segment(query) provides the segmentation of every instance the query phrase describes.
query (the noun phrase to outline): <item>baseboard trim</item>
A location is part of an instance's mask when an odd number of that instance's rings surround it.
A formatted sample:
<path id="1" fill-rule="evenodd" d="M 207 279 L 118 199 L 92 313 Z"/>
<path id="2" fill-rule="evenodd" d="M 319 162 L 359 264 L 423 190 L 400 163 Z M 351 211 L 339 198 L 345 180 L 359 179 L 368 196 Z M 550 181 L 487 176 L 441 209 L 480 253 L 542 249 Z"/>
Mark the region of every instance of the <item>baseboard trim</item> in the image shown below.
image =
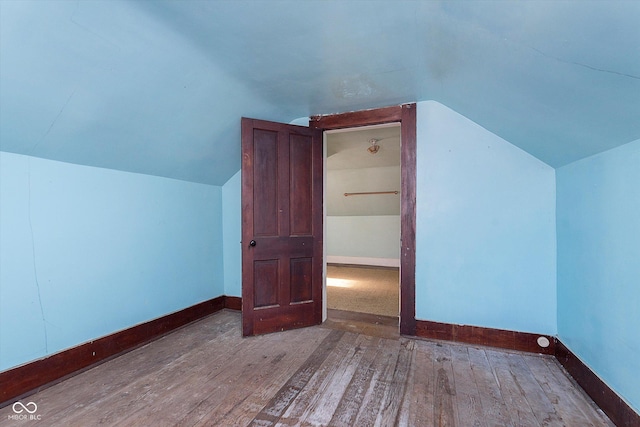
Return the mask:
<path id="1" fill-rule="evenodd" d="M 362 257 L 338 256 L 326 256 L 326 262 L 330 264 L 364 265 L 367 266 L 393 267 L 397 268 L 400 267 L 400 260 L 396 258 L 384 258 Z"/>
<path id="2" fill-rule="evenodd" d="M 149 342 L 189 323 L 226 308 L 234 309 L 238 306 L 237 297 L 222 296 L 197 304 L 179 311 L 80 345 L 0 373 L 0 384 L 4 384 L 0 391 L 0 408 L 78 373 Z"/>
<path id="3" fill-rule="evenodd" d="M 230 296 L 226 296 L 225 299 L 225 308 L 233 310 L 240 311 L 242 310 L 242 298 L 240 297 Z"/>
<path id="4" fill-rule="evenodd" d="M 555 355 L 555 337 L 545 335 L 482 327 L 465 325 L 460 325 L 430 321 L 416 320 L 416 336 L 423 338 L 457 342 L 468 344 L 488 346 L 512 350 L 551 355 Z M 541 347 L 536 340 L 541 337 L 546 338 L 549 342 L 548 347 Z"/>
<path id="5" fill-rule="evenodd" d="M 633 409 L 614 391 L 605 383 L 587 366 L 561 342 L 557 340 L 555 356 L 559 362 L 610 419 L 616 426 L 640 426 L 640 415 Z"/>

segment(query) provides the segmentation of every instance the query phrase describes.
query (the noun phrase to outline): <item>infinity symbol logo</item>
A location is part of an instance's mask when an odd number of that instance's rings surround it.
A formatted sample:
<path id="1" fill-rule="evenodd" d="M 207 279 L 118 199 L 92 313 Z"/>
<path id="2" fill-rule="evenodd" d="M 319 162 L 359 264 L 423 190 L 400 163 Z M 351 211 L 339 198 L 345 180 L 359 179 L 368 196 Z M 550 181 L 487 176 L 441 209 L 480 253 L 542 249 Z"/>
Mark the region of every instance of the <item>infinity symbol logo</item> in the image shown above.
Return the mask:
<path id="1" fill-rule="evenodd" d="M 33 414 L 37 411 L 37 407 L 36 403 L 32 402 L 28 402 L 25 406 L 23 403 L 19 402 L 15 402 L 12 407 L 14 413 L 19 414 L 23 412 L 23 411 L 27 411 L 29 414 Z M 31 411 L 30 407 L 34 408 Z M 15 408 L 18 407 L 18 409 Z"/>

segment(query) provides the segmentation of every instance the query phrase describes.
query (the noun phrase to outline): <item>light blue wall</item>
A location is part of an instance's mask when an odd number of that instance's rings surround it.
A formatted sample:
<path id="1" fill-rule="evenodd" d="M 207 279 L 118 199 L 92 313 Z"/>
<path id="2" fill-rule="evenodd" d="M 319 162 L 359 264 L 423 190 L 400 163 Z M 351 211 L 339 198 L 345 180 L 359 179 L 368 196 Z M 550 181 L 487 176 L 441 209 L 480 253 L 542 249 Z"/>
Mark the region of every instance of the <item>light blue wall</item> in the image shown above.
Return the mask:
<path id="1" fill-rule="evenodd" d="M 242 230 L 241 225 L 242 221 L 241 206 L 241 171 L 238 171 L 235 175 L 226 182 L 222 188 L 222 199 L 223 209 L 222 213 L 224 253 L 223 255 L 225 276 L 224 279 L 224 289 L 225 295 L 241 297 L 242 293 L 242 250 L 241 246 Z"/>
<path id="2" fill-rule="evenodd" d="M 167 314 L 223 294 L 221 187 L 82 166 L 0 152 L 0 371 Z"/>
<path id="3" fill-rule="evenodd" d="M 558 310 L 558 333 L 560 340 L 611 387 L 627 400 L 636 411 L 640 410 L 640 139 L 625 145 L 557 169 Z"/>
<path id="4" fill-rule="evenodd" d="M 436 102 L 429 101 L 417 103 L 417 219 L 416 242 L 416 315 L 419 319 L 548 334 L 556 334 L 556 250 L 555 227 L 555 173 L 554 169 L 455 112 Z"/>

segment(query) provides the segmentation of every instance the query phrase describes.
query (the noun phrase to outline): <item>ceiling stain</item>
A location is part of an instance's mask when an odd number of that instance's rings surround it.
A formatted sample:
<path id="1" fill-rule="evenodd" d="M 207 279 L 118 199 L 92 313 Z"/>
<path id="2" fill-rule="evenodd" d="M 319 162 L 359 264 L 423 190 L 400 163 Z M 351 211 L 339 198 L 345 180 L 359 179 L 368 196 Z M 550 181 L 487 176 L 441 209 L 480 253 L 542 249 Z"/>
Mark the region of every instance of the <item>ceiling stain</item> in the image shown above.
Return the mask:
<path id="1" fill-rule="evenodd" d="M 378 95 L 379 91 L 377 87 L 371 78 L 363 74 L 359 74 L 359 75 L 343 78 L 336 81 L 332 86 L 332 92 L 336 98 L 352 100 L 352 99 L 359 100 L 373 98 Z"/>

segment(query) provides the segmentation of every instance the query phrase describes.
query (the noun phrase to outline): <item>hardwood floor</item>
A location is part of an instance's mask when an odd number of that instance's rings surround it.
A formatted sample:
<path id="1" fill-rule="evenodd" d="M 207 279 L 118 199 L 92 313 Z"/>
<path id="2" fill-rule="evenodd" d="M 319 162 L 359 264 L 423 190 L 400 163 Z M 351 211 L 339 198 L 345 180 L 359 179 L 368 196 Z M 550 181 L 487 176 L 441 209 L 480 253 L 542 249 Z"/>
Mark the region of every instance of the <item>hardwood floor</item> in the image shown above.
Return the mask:
<path id="1" fill-rule="evenodd" d="M 405 338 L 393 334 L 383 318 L 377 328 L 356 317 L 337 312 L 322 326 L 241 339 L 240 313 L 224 310 L 22 400 L 23 404 L 36 403 L 38 420 L 21 421 L 9 418 L 16 415 L 11 406 L 0 409 L 0 425 L 90 426 L 95 425 L 140 426 L 273 426 L 374 426 L 609 426 L 613 425 L 568 377 L 554 358 L 492 349 Z"/>

